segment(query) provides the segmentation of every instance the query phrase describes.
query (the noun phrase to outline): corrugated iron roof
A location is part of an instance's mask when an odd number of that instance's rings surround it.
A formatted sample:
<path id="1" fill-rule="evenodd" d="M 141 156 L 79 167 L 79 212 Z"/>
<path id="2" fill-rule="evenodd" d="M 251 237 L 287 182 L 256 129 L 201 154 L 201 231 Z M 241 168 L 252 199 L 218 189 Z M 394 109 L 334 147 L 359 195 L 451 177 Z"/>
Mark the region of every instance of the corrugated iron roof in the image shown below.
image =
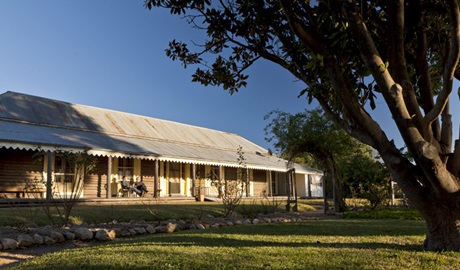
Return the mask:
<path id="1" fill-rule="evenodd" d="M 48 150 L 58 149 L 78 150 L 87 149 L 91 154 L 106 156 L 131 157 L 177 161 L 200 164 L 209 164 L 231 166 L 238 166 L 236 150 L 241 146 L 249 168 L 255 168 L 282 171 L 286 171 L 286 161 L 274 156 L 269 155 L 267 150 L 235 134 L 164 120 L 117 111 L 75 104 L 24 94 L 12 92 L 6 92 L 0 96 L 0 146 L 25 149 L 35 149 L 39 147 Z M 295 169 L 307 172 L 319 172 L 315 170 L 303 167 Z"/>

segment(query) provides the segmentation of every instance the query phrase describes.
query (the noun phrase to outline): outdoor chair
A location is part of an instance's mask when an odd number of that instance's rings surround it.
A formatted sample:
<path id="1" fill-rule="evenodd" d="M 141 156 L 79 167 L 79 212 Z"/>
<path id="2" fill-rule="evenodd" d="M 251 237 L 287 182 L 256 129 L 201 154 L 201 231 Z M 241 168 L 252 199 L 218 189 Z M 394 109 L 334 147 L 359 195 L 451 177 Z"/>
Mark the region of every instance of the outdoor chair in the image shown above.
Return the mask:
<path id="1" fill-rule="evenodd" d="M 132 192 L 131 187 L 131 185 L 129 181 L 120 181 L 121 185 L 121 187 L 119 191 L 119 196 L 122 197 L 130 197 L 130 193 Z"/>

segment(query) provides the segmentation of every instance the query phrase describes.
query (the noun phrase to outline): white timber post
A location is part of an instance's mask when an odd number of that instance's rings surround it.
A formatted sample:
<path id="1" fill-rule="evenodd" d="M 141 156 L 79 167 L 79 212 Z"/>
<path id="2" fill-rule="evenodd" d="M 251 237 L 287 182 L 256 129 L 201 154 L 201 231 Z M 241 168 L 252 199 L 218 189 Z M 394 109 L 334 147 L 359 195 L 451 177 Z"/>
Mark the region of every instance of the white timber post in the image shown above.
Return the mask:
<path id="1" fill-rule="evenodd" d="M 109 155 L 108 160 L 107 178 L 106 181 L 106 198 L 111 198 L 112 194 L 112 185 L 111 181 L 112 167 L 112 159 Z"/>

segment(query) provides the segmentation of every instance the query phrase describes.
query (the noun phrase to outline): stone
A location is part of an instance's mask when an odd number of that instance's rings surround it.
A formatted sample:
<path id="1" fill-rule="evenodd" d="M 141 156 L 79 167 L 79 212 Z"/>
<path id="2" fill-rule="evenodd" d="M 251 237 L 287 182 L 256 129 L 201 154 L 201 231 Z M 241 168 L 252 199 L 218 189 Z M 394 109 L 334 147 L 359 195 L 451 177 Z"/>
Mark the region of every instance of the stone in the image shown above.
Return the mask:
<path id="1" fill-rule="evenodd" d="M 166 233 L 172 233 L 177 230 L 178 226 L 176 223 L 168 223 L 166 226 Z"/>
<path id="2" fill-rule="evenodd" d="M 136 230 L 132 228 L 128 229 L 128 230 L 131 236 L 132 234 L 133 236 L 137 234 Z"/>
<path id="3" fill-rule="evenodd" d="M 121 231 L 121 235 L 122 237 L 126 237 L 131 236 L 131 232 L 130 234 L 129 230 L 126 229 Z"/>
<path id="4" fill-rule="evenodd" d="M 252 221 L 252 225 L 253 223 L 255 225 L 260 223 L 260 220 L 259 219 L 255 219 Z"/>
<path id="5" fill-rule="evenodd" d="M 190 224 L 189 229 L 192 230 L 196 230 L 197 228 L 195 224 Z"/>
<path id="6" fill-rule="evenodd" d="M 160 225 L 155 227 L 156 232 L 162 233 L 166 232 L 167 228 L 165 225 Z"/>
<path id="7" fill-rule="evenodd" d="M 65 239 L 70 240 L 74 240 L 76 236 L 75 235 L 74 233 L 69 232 L 65 232 L 64 235 Z"/>
<path id="8" fill-rule="evenodd" d="M 111 240 L 115 239 L 117 235 L 117 231 L 115 230 L 109 230 L 108 232 L 108 236 L 110 240 Z"/>
<path id="9" fill-rule="evenodd" d="M 145 229 L 147 232 L 151 234 L 156 233 L 155 227 L 151 225 L 148 225 Z"/>
<path id="10" fill-rule="evenodd" d="M 114 228 L 113 230 L 115 234 L 115 238 L 120 237 L 122 237 L 122 229 L 120 228 Z"/>
<path id="11" fill-rule="evenodd" d="M 135 227 L 134 230 L 135 230 L 137 234 L 145 234 L 147 233 L 145 228 L 141 227 Z"/>
<path id="12" fill-rule="evenodd" d="M 95 234 L 94 238 L 99 241 L 107 241 L 108 239 L 108 234 L 106 230 L 102 229 L 98 230 L 97 230 Z"/>
<path id="13" fill-rule="evenodd" d="M 196 224 L 196 228 L 199 230 L 204 230 L 205 228 L 205 226 L 201 224 Z"/>
<path id="14" fill-rule="evenodd" d="M 48 245 L 53 245 L 57 242 L 55 240 L 48 236 L 44 236 L 44 244 L 50 246 Z"/>
<path id="15" fill-rule="evenodd" d="M 33 245 L 34 244 L 34 240 L 33 240 L 32 236 L 31 236 L 27 234 L 20 234 L 22 235 L 18 235 L 17 240 L 19 248 L 20 247 L 29 247 Z"/>
<path id="16" fill-rule="evenodd" d="M 160 225 L 160 222 L 158 221 L 153 221 L 152 223 L 152 227 L 153 225 L 155 227 Z"/>
<path id="17" fill-rule="evenodd" d="M 101 241 L 108 241 L 112 240 L 116 238 L 116 233 L 114 230 L 110 230 L 110 231 L 103 229 L 101 229 L 97 231 L 94 237 L 96 240 Z"/>
<path id="18" fill-rule="evenodd" d="M 37 230 L 37 233 L 43 236 L 47 236 L 51 237 L 52 229 L 50 227 L 46 226 Z"/>
<path id="19" fill-rule="evenodd" d="M 243 223 L 241 219 L 238 219 L 234 221 L 234 224 L 237 225 L 242 225 Z"/>
<path id="20" fill-rule="evenodd" d="M 93 239 L 93 232 L 91 231 L 87 228 L 83 227 L 80 227 L 74 230 L 75 238 L 78 240 L 89 240 Z"/>
<path id="21" fill-rule="evenodd" d="M 55 231 L 52 231 L 50 237 L 58 243 L 66 241 L 65 240 L 65 238 L 63 234 L 59 232 Z"/>
<path id="22" fill-rule="evenodd" d="M 34 234 L 32 237 L 33 239 L 33 243 L 36 245 L 40 245 L 44 244 L 44 237 L 38 234 Z"/>
<path id="23" fill-rule="evenodd" d="M 243 225 L 248 225 L 252 224 L 250 220 L 248 219 L 244 219 L 242 222 Z"/>
<path id="24" fill-rule="evenodd" d="M 18 242 L 16 240 L 8 238 L 4 238 L 1 240 L 1 244 L 4 250 L 15 250 L 18 246 Z"/>
<path id="25" fill-rule="evenodd" d="M 227 221 L 226 224 L 228 226 L 234 226 L 234 223 L 231 221 Z"/>

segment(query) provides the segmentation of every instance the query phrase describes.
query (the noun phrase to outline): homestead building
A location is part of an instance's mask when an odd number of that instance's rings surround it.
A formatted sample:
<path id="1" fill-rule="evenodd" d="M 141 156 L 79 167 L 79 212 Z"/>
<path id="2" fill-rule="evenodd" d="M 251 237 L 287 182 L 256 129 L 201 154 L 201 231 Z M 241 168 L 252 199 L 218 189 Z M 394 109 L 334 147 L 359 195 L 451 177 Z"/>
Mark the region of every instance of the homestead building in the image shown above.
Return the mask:
<path id="1" fill-rule="evenodd" d="M 287 166 L 287 161 L 270 154 L 267 150 L 235 134 L 169 121 L 117 111 L 81 105 L 13 92 L 7 92 L 0 95 L 0 195 L 8 197 L 25 197 L 24 189 L 26 181 L 33 179 L 43 182 L 50 178 L 55 188 L 53 192 L 65 192 L 73 182 L 74 172 L 59 156 L 60 151 L 86 152 L 97 158 L 97 166 L 85 177 L 82 198 L 94 199 L 120 196 L 120 181 L 124 175 L 131 181 L 143 180 L 152 196 L 159 197 L 194 197 L 200 192 L 210 197 L 217 196 L 218 192 L 211 184 L 211 178 L 219 178 L 228 181 L 235 180 L 240 166 L 237 161 L 237 150 L 241 145 L 246 161 L 249 183 L 245 196 L 259 197 L 263 194 L 270 196 L 287 196 L 289 188 L 295 188 L 299 197 L 323 197 L 322 172 L 295 164 Z M 39 149 L 48 153 L 39 163 L 33 156 Z M 295 187 L 290 187 L 288 173 L 294 168 Z M 46 189 L 42 195 L 46 197 Z"/>

